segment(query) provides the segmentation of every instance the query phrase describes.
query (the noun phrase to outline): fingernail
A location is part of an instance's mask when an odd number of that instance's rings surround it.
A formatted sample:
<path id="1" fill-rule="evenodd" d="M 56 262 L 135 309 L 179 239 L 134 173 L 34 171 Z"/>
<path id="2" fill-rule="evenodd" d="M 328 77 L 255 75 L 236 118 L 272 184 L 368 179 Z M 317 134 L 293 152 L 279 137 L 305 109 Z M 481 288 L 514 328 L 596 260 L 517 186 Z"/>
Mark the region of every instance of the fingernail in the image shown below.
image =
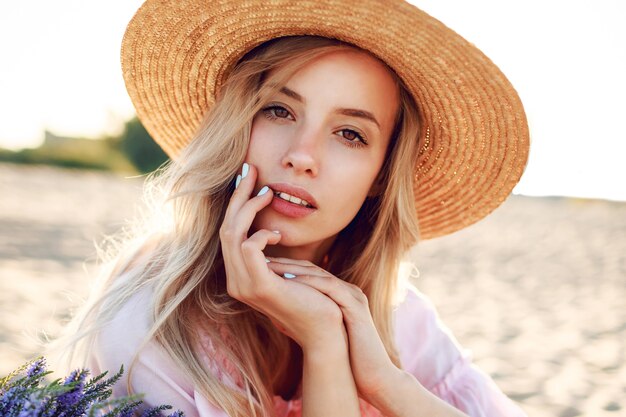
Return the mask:
<path id="1" fill-rule="evenodd" d="M 249 165 L 246 163 L 244 163 L 242 169 L 242 178 L 245 178 L 247 175 L 249 171 Z"/>
<path id="2" fill-rule="evenodd" d="M 237 175 L 236 181 L 235 184 L 235 188 L 237 189 L 242 179 L 242 176 L 241 175 Z"/>
<path id="3" fill-rule="evenodd" d="M 272 231 L 273 233 L 280 234 L 280 231 L 276 230 Z"/>
<path id="4" fill-rule="evenodd" d="M 270 263 L 271 261 L 269 259 L 265 258 L 266 263 Z"/>
<path id="5" fill-rule="evenodd" d="M 257 196 L 260 196 L 266 194 L 268 192 L 269 188 L 268 186 L 264 186 L 258 193 Z"/>
<path id="6" fill-rule="evenodd" d="M 296 277 L 296 275 L 289 273 L 284 273 L 283 276 L 285 278 L 291 279 Z"/>

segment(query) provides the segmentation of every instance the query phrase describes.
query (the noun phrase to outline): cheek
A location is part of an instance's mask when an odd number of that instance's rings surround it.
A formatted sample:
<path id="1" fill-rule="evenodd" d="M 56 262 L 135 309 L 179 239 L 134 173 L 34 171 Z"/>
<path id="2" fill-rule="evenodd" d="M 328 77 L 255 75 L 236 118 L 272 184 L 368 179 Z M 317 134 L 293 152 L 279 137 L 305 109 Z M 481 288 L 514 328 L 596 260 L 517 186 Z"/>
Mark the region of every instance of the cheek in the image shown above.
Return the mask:
<path id="1" fill-rule="evenodd" d="M 334 196 L 333 198 L 336 202 L 339 210 L 347 215 L 349 221 L 355 216 L 368 194 L 378 171 L 372 169 L 372 165 L 357 164 L 351 165 L 344 162 L 344 165 L 338 165 L 339 170 L 335 174 L 336 181 L 334 186 L 332 187 Z"/>
<path id="2" fill-rule="evenodd" d="M 272 132 L 267 123 L 263 123 L 255 119 L 253 122 L 251 129 L 250 138 L 246 160 L 255 165 L 262 161 L 267 160 L 268 156 L 276 152 L 273 148 L 277 142 L 271 140 L 272 136 Z"/>

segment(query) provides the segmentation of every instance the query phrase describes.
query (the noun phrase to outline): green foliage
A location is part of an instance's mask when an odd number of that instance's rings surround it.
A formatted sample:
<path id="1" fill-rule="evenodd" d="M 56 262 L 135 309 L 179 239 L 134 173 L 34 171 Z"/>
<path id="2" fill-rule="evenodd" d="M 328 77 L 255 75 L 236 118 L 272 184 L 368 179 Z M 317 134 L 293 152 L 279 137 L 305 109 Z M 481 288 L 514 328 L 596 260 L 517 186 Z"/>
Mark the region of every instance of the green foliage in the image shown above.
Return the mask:
<path id="1" fill-rule="evenodd" d="M 57 136 L 47 131 L 44 143 L 38 148 L 15 151 L 0 149 L 0 161 L 27 164 L 42 164 L 66 167 L 112 171 L 127 174 L 148 173 L 153 171 L 167 161 L 168 157 L 152 139 L 138 119 L 135 117 L 126 122 L 124 130 L 120 136 L 97 139 L 69 138 Z"/>
<path id="2" fill-rule="evenodd" d="M 18 151 L 12 151 L 0 149 L 0 161 L 28 164 L 42 164 L 60 166 L 64 167 L 103 170 L 127 173 L 137 173 L 136 169 L 127 159 L 124 155 L 110 145 L 109 141 L 103 140 L 91 140 L 75 139 L 66 143 L 53 146 L 43 145 L 34 149 L 25 149 Z"/>
<path id="3" fill-rule="evenodd" d="M 153 171 L 167 161 L 168 157 L 153 140 L 139 120 L 135 117 L 127 122 L 123 133 L 119 139 L 118 144 L 119 148 L 141 173 L 145 173 Z"/>

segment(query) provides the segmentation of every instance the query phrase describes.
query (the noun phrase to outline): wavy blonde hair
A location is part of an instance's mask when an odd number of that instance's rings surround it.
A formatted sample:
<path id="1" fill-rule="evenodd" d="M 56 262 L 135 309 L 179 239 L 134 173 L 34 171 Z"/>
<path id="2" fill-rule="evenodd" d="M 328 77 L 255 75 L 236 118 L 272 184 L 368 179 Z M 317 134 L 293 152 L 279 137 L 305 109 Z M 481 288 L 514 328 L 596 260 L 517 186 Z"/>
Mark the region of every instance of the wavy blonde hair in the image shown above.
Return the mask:
<path id="1" fill-rule="evenodd" d="M 274 416 L 272 386 L 288 365 L 283 359 L 290 356 L 290 342 L 263 314 L 228 296 L 218 233 L 233 187 L 233 178 L 243 163 L 249 143 L 252 119 L 273 93 L 279 90 L 293 74 L 308 63 L 330 52 L 356 47 L 333 39 L 309 36 L 294 36 L 274 39 L 259 46 L 248 53 L 237 63 L 220 92 L 215 104 L 205 117 L 194 139 L 176 160 L 148 180 L 148 191 L 158 191 L 165 198 L 153 200 L 160 224 L 166 218 L 170 228 L 156 232 L 152 226 L 144 227 L 135 232 L 135 237 L 117 245 L 103 282 L 68 328 L 68 335 L 57 341 L 57 346 L 66 346 L 66 354 L 75 360 L 88 353 L 98 332 L 130 297 L 148 285 L 154 289 L 153 324 L 146 341 L 155 339 L 201 393 L 231 416 Z M 398 270 L 401 261 L 418 238 L 418 226 L 414 208 L 413 178 L 418 147 L 419 119 L 418 109 L 398 76 L 390 69 L 400 91 L 400 106 L 384 164 L 377 179 L 379 193 L 367 199 L 354 219 L 339 235 L 329 253 L 329 270 L 338 277 L 359 286 L 368 297 L 373 320 L 390 357 L 397 366 L 401 366 L 393 339 L 392 312 L 400 286 Z M 243 392 L 222 383 L 197 353 L 198 317 L 202 317 L 203 329 L 214 347 L 225 355 L 243 379 Z M 238 337 L 230 339 L 222 337 L 224 329 Z"/>

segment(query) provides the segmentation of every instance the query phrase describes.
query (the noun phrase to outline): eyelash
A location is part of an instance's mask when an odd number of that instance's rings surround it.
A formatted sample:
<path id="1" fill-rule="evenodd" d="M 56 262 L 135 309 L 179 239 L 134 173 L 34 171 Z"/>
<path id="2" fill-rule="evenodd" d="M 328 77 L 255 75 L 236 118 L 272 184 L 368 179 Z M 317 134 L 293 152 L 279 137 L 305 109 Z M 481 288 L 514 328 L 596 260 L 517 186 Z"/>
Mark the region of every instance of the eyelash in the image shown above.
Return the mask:
<path id="1" fill-rule="evenodd" d="M 358 132 L 354 130 L 350 129 L 340 129 L 343 131 L 352 132 L 356 136 L 356 140 L 351 140 L 344 137 L 345 141 L 344 143 L 348 146 L 357 148 L 366 146 L 368 144 L 364 137 Z M 262 109 L 262 110 L 266 117 L 271 120 L 285 119 L 274 115 L 272 111 L 279 109 L 284 110 L 291 114 L 287 109 L 282 106 L 276 105 L 271 105 Z"/>

